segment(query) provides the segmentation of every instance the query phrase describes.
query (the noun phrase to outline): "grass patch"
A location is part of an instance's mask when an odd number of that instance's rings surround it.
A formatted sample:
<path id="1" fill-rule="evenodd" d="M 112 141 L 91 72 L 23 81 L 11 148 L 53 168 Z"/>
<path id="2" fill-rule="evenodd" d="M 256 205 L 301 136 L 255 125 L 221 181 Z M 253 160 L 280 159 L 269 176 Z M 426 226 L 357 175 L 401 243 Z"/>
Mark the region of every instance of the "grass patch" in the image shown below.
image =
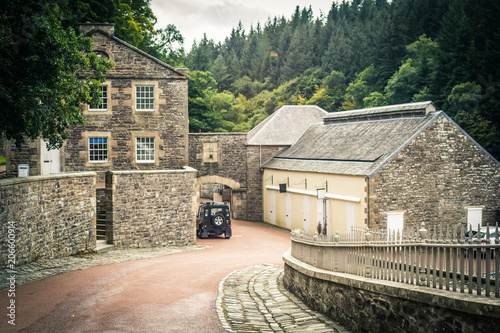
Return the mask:
<path id="1" fill-rule="evenodd" d="M 0 165 L 5 165 L 6 163 L 6 158 L 5 157 L 1 157 L 0 155 Z"/>

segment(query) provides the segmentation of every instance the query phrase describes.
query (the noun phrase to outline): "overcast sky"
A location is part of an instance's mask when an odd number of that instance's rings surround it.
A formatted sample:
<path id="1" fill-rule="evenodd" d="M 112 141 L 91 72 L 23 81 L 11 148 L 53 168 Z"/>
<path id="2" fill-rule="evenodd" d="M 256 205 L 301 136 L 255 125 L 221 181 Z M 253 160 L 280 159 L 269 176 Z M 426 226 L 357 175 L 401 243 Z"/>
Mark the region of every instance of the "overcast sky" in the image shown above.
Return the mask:
<path id="1" fill-rule="evenodd" d="M 283 15 L 289 20 L 298 4 L 302 8 L 311 6 L 315 18 L 320 16 L 320 10 L 326 17 L 334 0 L 217 0 L 151 0 L 151 7 L 157 18 L 156 29 L 165 27 L 169 24 L 174 24 L 181 33 L 185 39 L 184 46 L 186 51 L 190 49 L 195 39 L 198 43 L 206 32 L 208 39 L 213 39 L 216 43 L 225 39 L 237 25 L 240 20 L 248 33 L 251 23 L 255 27 L 259 21 L 263 27 L 268 18 Z"/>

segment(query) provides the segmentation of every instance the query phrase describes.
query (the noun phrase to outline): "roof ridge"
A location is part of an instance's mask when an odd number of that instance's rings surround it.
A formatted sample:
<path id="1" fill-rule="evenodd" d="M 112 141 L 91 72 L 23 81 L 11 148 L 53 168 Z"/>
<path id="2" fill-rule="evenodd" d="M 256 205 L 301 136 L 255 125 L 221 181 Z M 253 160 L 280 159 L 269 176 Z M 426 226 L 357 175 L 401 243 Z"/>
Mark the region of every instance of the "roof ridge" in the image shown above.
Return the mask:
<path id="1" fill-rule="evenodd" d="M 422 102 L 401 104 L 378 107 L 352 110 L 330 113 L 324 117 L 324 123 L 326 124 L 365 121 L 413 117 L 425 117 L 431 112 L 436 111 L 436 108 L 432 101 L 428 101 Z"/>

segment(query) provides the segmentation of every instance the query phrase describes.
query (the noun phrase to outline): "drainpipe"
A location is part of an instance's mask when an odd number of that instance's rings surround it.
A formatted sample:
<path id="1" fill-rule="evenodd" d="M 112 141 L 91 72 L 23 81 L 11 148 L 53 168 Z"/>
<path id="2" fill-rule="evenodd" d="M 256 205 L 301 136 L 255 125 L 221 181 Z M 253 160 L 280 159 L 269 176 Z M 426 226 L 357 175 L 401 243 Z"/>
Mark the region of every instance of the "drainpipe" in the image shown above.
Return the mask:
<path id="1" fill-rule="evenodd" d="M 370 194 L 370 178 L 368 177 L 366 177 L 367 191 L 366 195 L 367 203 L 367 227 L 371 228 L 370 227 L 370 200 L 369 202 Z"/>
<path id="2" fill-rule="evenodd" d="M 262 153 L 261 149 L 262 145 L 259 145 L 259 168 L 261 167 L 262 163 Z"/>

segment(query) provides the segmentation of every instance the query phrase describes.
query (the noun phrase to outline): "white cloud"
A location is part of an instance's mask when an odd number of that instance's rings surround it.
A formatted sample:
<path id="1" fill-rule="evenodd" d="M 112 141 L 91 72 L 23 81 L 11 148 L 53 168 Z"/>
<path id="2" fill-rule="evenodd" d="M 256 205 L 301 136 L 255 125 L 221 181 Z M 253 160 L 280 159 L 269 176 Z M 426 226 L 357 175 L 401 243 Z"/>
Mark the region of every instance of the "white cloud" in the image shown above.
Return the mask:
<path id="1" fill-rule="evenodd" d="M 302 1 L 276 0 L 272 1 L 260 0 L 247 1 L 239 0 L 171 0 L 167 1 L 157 0 L 151 0 L 151 7 L 158 20 L 155 28 L 163 28 L 170 24 L 174 24 L 184 37 L 185 41 L 184 45 L 186 49 L 190 49 L 195 39 L 198 43 L 206 32 L 208 38 L 218 42 L 223 42 L 224 38 L 230 35 L 232 29 L 241 21 L 246 31 L 249 31 L 251 23 L 255 27 L 259 21 L 262 27 L 269 18 L 283 15 L 287 18 L 291 17 L 297 4 L 302 8 L 312 6 L 315 17 L 319 16 L 320 9 L 326 17 L 333 1 L 317 0 Z"/>

